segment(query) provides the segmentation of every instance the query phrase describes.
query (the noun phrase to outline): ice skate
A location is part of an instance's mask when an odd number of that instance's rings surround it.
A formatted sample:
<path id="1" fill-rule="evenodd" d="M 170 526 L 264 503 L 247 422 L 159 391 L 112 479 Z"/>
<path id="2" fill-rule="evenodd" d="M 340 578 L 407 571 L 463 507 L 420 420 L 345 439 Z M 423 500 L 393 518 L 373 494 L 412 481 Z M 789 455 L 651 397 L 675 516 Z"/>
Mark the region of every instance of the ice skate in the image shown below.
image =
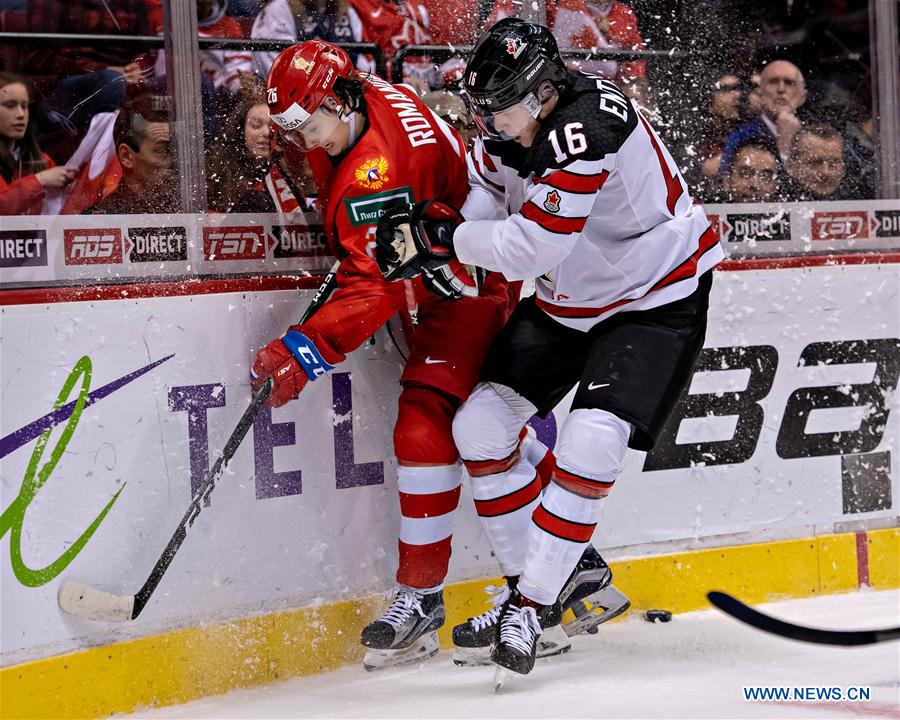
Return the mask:
<path id="1" fill-rule="evenodd" d="M 363 660 L 363 667 L 368 671 L 411 664 L 425 660 L 437 654 L 439 648 L 436 630 L 444 624 L 445 614 L 442 590 L 426 592 L 405 586 L 400 586 L 390 606 L 384 614 L 364 628 L 361 635 L 361 643 L 368 648 Z"/>
<path id="2" fill-rule="evenodd" d="M 612 585 L 613 576 L 611 569 L 593 546 L 588 545 L 572 574 L 560 593 L 559 600 L 564 611 L 572 610 L 572 617 L 564 616 L 562 628 L 569 637 L 586 632 L 592 634 L 596 633 L 598 626 L 624 613 L 630 606 L 630 602 L 626 596 Z"/>
<path id="3" fill-rule="evenodd" d="M 560 624 L 561 610 L 558 603 L 548 606 L 534 606 L 516 590 L 512 590 L 509 598 L 502 607 L 497 628 L 497 635 L 490 656 L 491 661 L 500 667 L 518 674 L 528 674 L 534 666 L 538 642 L 544 628 Z M 495 692 L 505 679 L 505 674 L 500 672 L 495 674 Z"/>
<path id="4" fill-rule="evenodd" d="M 571 610 L 573 615 L 564 614 L 562 626 L 547 627 L 539 639 L 536 658 L 555 656 L 566 652 L 572 647 L 568 637 L 583 633 L 595 634 L 599 625 L 625 612 L 630 606 L 630 601 L 612 585 L 612 572 L 594 547 L 589 544 L 561 592 L 558 601 L 564 611 Z M 478 616 L 469 619 L 453 628 L 453 642 L 456 647 L 453 657 L 454 663 L 460 666 L 490 665 L 490 646 L 493 641 L 501 607 L 509 596 L 510 586 L 488 586 L 485 591 L 492 595 L 492 608 Z M 507 579 L 514 585 L 517 579 Z"/>
<path id="5" fill-rule="evenodd" d="M 466 622 L 456 625 L 453 629 L 453 642 L 456 647 L 453 656 L 454 663 L 460 666 L 483 666 L 490 665 L 490 647 L 496 636 L 498 622 L 503 605 L 510 596 L 510 585 L 498 586 L 489 586 L 484 590 L 491 595 L 492 608 L 480 615 L 470 618 Z M 536 652 L 537 659 L 566 653 L 571 647 L 571 642 L 558 624 L 544 630 L 538 641 Z"/>

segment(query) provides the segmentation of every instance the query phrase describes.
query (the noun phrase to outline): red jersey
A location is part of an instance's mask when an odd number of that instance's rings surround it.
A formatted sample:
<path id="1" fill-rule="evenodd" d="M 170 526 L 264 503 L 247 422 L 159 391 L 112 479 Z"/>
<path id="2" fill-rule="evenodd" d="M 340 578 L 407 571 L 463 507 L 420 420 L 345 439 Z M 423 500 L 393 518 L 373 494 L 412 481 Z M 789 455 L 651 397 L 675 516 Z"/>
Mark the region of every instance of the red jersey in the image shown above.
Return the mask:
<path id="1" fill-rule="evenodd" d="M 339 278 L 348 279 L 361 276 L 384 281 L 373 257 L 374 233 L 381 211 L 392 204 L 435 199 L 460 209 L 468 193 L 465 146 L 456 131 L 430 111 L 409 88 L 390 84 L 374 76 L 369 76 L 365 91 L 367 126 L 350 150 L 336 167 L 322 149 L 313 151 L 308 157 L 316 179 L 326 232 L 336 257 L 342 261 Z"/>
<path id="2" fill-rule="evenodd" d="M 332 252 L 341 262 L 337 277 L 338 287 L 326 303 L 299 330 L 311 339 L 325 360 L 334 366 L 398 312 L 420 322 L 402 380 L 434 387 L 464 399 L 477 380 L 484 354 L 513 306 L 503 278 L 492 274 L 479 296 L 448 303 L 432 295 L 419 279 L 387 282 L 373 260 L 375 230 L 382 211 L 391 204 L 436 199 L 459 209 L 469 192 L 465 148 L 458 133 L 424 106 L 411 89 L 393 85 L 370 75 L 364 88 L 367 124 L 358 140 L 336 166 L 321 148 L 307 155 L 320 191 L 318 198 Z"/>

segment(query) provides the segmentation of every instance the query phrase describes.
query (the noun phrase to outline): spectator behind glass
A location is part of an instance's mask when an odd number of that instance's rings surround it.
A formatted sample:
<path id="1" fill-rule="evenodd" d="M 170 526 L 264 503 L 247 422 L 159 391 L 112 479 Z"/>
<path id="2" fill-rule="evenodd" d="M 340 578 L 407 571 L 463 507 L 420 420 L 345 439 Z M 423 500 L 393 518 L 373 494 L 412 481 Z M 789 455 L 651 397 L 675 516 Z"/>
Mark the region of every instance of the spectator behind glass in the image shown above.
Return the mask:
<path id="1" fill-rule="evenodd" d="M 24 52 L 21 66 L 35 84 L 42 97 L 39 107 L 38 128 L 44 138 L 52 142 L 56 157 L 68 157 L 95 114 L 115 110 L 124 104 L 127 86 L 138 85 L 149 68 L 149 60 L 132 47 L 111 42 L 87 43 L 81 46 L 34 43 L 37 49 Z M 145 0 L 27 0 L 27 31 L 38 33 L 108 34 L 119 35 L 147 35 L 149 30 Z"/>
<path id="2" fill-rule="evenodd" d="M 854 199 L 854 194 L 845 176 L 844 147 L 843 137 L 832 127 L 822 124 L 805 126 L 796 134 L 791 149 L 787 167 L 790 176 L 788 191 L 789 198 L 796 201 L 805 200 L 822 201 Z"/>
<path id="3" fill-rule="evenodd" d="M 741 119 L 741 80 L 734 74 L 724 74 L 709 88 L 709 98 L 703 111 L 691 113 L 686 122 L 692 141 L 692 147 L 683 161 L 686 179 L 695 196 L 706 202 L 721 201 L 723 192 L 719 170 L 726 139 L 737 127 Z"/>
<path id="4" fill-rule="evenodd" d="M 64 166 L 56 167 L 52 159 L 41 150 L 35 137 L 29 114 L 29 93 L 26 85 L 21 79 L 10 73 L 0 72 L 0 215 L 32 215 L 41 213 L 46 188 L 61 188 L 72 181 L 77 171 Z"/>
<path id="5" fill-rule="evenodd" d="M 257 80 L 253 72 L 253 60 L 250 51 L 227 49 L 204 49 L 199 51 L 201 100 L 204 120 L 204 145 L 209 146 L 220 133 L 220 118 L 233 108 L 236 93 L 245 83 L 250 84 Z M 240 39 L 246 37 L 243 28 L 234 18 L 226 14 L 230 7 L 229 0 L 197 0 L 198 37 L 207 37 Z M 164 16 L 161 0 L 145 0 L 150 8 L 149 23 L 152 32 L 163 36 Z M 157 88 L 164 93 L 166 85 L 166 56 L 164 51 L 159 51 L 154 66 Z"/>
<path id="6" fill-rule="evenodd" d="M 741 118 L 741 81 L 736 75 L 724 74 L 711 88 L 710 98 L 706 110 L 703 137 L 699 144 L 698 153 L 702 159 L 702 174 L 707 177 L 715 175 L 718 171 L 726 139 L 736 128 Z"/>
<path id="7" fill-rule="evenodd" d="M 249 193 L 267 193 L 263 181 L 272 159 L 269 112 L 264 95 L 260 92 L 240 96 L 235 107 L 224 121 L 222 132 L 207 154 L 208 201 L 210 210 L 228 212 Z"/>
<path id="8" fill-rule="evenodd" d="M 759 90 L 756 94 L 760 107 L 760 113 L 748 123 L 735 130 L 727 139 L 721 162 L 721 170 L 728 172 L 733 154 L 737 146 L 748 140 L 767 137 L 776 140 L 780 161 L 786 161 L 790 150 L 791 144 L 801 124 L 796 112 L 805 103 L 807 96 L 805 81 L 801 72 L 793 63 L 783 60 L 776 60 L 766 65 L 760 74 Z"/>
<path id="9" fill-rule="evenodd" d="M 152 110 L 150 98 L 144 98 L 131 106 L 123 108 L 116 118 L 113 135 L 116 151 L 122 170 L 122 178 L 114 191 L 99 202 L 86 210 L 82 214 L 120 214 L 175 213 L 182 212 L 178 184 L 175 174 L 170 141 L 170 126 L 165 114 Z"/>
<path id="10" fill-rule="evenodd" d="M 739 203 L 775 202 L 780 199 L 778 194 L 781 184 L 779 163 L 772 148 L 753 141 L 748 141 L 739 147 L 734 154 L 734 158 L 729 171 L 723 178 L 723 184 L 728 196 L 728 202 Z"/>
<path id="11" fill-rule="evenodd" d="M 617 0 L 554 0 L 546 3 L 547 25 L 551 29 L 561 48 L 644 50 L 646 46 L 639 30 L 636 16 L 628 5 Z M 629 95 L 645 106 L 650 103 L 646 83 L 646 61 L 578 60 L 568 62 L 571 67 L 618 81 Z M 498 0 L 492 11 L 486 26 L 504 17 L 519 15 L 522 3 L 517 0 Z"/>
<path id="12" fill-rule="evenodd" d="M 443 45 L 474 45 L 479 29 L 477 25 L 478 9 L 476 0 L 405 0 L 402 10 L 417 23 L 430 35 L 430 44 Z M 364 14 L 360 13 L 364 19 Z"/>
<path id="13" fill-rule="evenodd" d="M 852 93 L 833 82 L 826 81 L 819 84 L 819 90 L 816 95 L 816 110 L 814 114 L 817 124 L 831 126 L 842 135 L 844 143 L 845 180 L 848 197 L 863 199 L 874 197 L 875 153 L 876 147 L 871 109 L 871 97 L 867 88 L 861 86 Z"/>
<path id="14" fill-rule="evenodd" d="M 468 112 L 465 103 L 460 96 L 446 90 L 430 91 L 423 96 L 421 101 L 437 115 L 455 128 L 460 134 L 467 147 L 471 149 L 478 132 L 477 127 Z"/>
<path id="15" fill-rule="evenodd" d="M 363 28 L 358 12 L 348 5 L 348 0 L 270 0 L 254 21 L 251 33 L 252 39 L 272 39 L 294 41 L 318 39 L 334 43 L 358 42 L 362 40 Z M 263 78 L 267 77 L 269 69 L 278 51 L 253 53 L 256 72 Z"/>

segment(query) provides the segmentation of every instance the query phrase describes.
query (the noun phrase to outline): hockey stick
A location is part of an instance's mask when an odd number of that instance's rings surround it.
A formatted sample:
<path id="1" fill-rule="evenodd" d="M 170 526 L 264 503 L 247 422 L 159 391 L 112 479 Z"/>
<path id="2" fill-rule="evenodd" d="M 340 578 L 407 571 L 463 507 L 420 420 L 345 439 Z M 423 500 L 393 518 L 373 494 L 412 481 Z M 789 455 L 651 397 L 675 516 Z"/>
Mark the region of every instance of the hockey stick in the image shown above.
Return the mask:
<path id="1" fill-rule="evenodd" d="M 336 277 L 340 262 L 339 260 L 335 262 L 319 287 L 310 304 L 297 324 L 301 325 L 310 319 L 315 312 L 324 304 L 335 288 L 336 284 Z"/>
<path id="2" fill-rule="evenodd" d="M 757 629 L 786 638 L 806 642 L 830 645 L 849 646 L 856 646 L 872 644 L 900 639 L 900 627 L 876 630 L 842 631 L 805 627 L 777 619 L 748 606 L 730 595 L 722 592 L 712 591 L 707 594 L 709 601 L 718 609 L 736 619 Z"/>
<path id="3" fill-rule="evenodd" d="M 58 592 L 58 604 L 63 611 L 85 619 L 112 622 L 125 622 L 137 618 L 149 600 L 184 540 L 188 529 L 201 511 L 201 501 L 207 501 L 219 476 L 232 457 L 249 430 L 260 408 L 271 392 L 273 381 L 269 377 L 259 389 L 229 438 L 222 453 L 208 474 L 206 480 L 192 499 L 186 513 L 143 586 L 135 595 L 115 595 L 72 580 L 63 581 Z M 302 317 L 299 324 L 306 322 L 324 303 L 334 289 L 339 262 L 335 262 Z"/>
<path id="4" fill-rule="evenodd" d="M 259 410 L 270 394 L 274 382 L 268 377 L 253 398 L 249 406 L 244 412 L 227 441 L 221 455 L 210 470 L 204 482 L 193 497 L 183 518 L 141 589 L 134 595 L 117 595 L 96 589 L 73 580 L 63 581 L 58 592 L 58 604 L 63 611 L 85 619 L 112 622 L 125 622 L 137 618 L 147 603 L 186 537 L 187 529 L 191 527 L 202 508 L 201 502 L 206 501 L 214 488 L 216 482 L 248 432 Z"/>

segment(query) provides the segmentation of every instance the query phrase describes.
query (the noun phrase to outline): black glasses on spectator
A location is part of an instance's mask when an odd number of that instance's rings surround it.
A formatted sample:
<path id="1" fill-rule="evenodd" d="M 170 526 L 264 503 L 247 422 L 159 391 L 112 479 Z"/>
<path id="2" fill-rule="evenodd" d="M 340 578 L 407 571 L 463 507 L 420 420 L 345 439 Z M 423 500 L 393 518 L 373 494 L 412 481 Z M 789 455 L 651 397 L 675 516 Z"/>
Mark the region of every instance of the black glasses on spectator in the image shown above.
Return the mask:
<path id="1" fill-rule="evenodd" d="M 754 176 L 764 181 L 770 182 L 776 179 L 777 175 L 776 171 L 766 169 L 758 170 L 744 166 L 736 169 L 736 175 L 742 179 L 749 179 Z"/>

